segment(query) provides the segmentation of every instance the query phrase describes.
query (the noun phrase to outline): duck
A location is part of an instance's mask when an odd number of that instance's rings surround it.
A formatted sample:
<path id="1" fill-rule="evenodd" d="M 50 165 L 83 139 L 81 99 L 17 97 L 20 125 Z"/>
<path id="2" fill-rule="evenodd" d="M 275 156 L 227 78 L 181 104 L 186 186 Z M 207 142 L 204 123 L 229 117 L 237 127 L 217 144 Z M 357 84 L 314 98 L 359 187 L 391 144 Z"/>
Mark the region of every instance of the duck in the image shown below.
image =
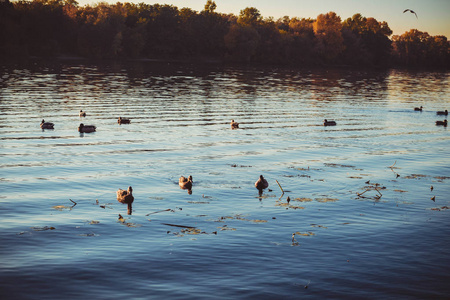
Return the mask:
<path id="1" fill-rule="evenodd" d="M 185 189 L 191 190 L 192 188 L 193 180 L 191 175 L 190 174 L 188 178 L 181 176 L 179 180 L 179 184 L 180 188 Z"/>
<path id="2" fill-rule="evenodd" d="M 130 119 L 127 119 L 120 117 L 118 119 L 118 124 L 130 124 Z"/>
<path id="3" fill-rule="evenodd" d="M 81 133 L 88 133 L 95 132 L 96 130 L 96 126 L 92 125 L 85 125 L 82 123 L 81 122 L 78 128 L 78 131 Z"/>
<path id="4" fill-rule="evenodd" d="M 440 115 L 446 115 L 447 117 L 448 113 L 448 110 L 444 110 L 446 111 L 437 111 L 437 113 L 435 114 Z"/>
<path id="5" fill-rule="evenodd" d="M 336 122 L 334 121 L 329 121 L 326 119 L 325 118 L 323 125 L 326 126 L 335 126 L 336 124 Z"/>
<path id="6" fill-rule="evenodd" d="M 422 111 L 423 107 L 424 106 L 419 106 L 421 107 L 416 107 L 415 106 L 414 111 Z"/>
<path id="7" fill-rule="evenodd" d="M 447 124 L 447 120 L 443 120 L 445 121 L 436 121 L 436 125 L 439 126 L 445 126 L 446 128 Z"/>
<path id="8" fill-rule="evenodd" d="M 49 122 L 45 122 L 45 121 L 46 120 L 42 119 L 40 126 L 43 129 L 54 129 L 54 123 Z"/>
<path id="9" fill-rule="evenodd" d="M 263 176 L 264 175 L 260 175 L 259 179 L 255 182 L 255 186 L 259 191 L 261 194 L 263 190 L 264 189 L 268 188 L 269 185 L 267 181 Z"/>
<path id="10" fill-rule="evenodd" d="M 86 117 L 86 112 L 84 112 L 81 110 L 80 109 L 79 116 L 82 117 Z"/>
<path id="11" fill-rule="evenodd" d="M 232 129 L 239 128 L 239 123 L 234 121 L 235 120 L 231 120 L 231 123 L 230 124 Z"/>
<path id="12" fill-rule="evenodd" d="M 120 189 L 116 192 L 117 196 L 117 200 L 121 203 L 126 204 L 128 204 L 128 214 L 131 215 L 132 208 L 132 204 L 134 200 L 134 196 L 132 194 L 132 188 L 130 185 L 127 190 L 124 190 Z"/>
<path id="13" fill-rule="evenodd" d="M 130 204 L 133 203 L 134 199 L 134 197 L 132 194 L 132 188 L 130 185 L 127 190 L 125 190 L 119 189 L 117 192 L 117 200 L 122 203 L 126 204 Z"/>

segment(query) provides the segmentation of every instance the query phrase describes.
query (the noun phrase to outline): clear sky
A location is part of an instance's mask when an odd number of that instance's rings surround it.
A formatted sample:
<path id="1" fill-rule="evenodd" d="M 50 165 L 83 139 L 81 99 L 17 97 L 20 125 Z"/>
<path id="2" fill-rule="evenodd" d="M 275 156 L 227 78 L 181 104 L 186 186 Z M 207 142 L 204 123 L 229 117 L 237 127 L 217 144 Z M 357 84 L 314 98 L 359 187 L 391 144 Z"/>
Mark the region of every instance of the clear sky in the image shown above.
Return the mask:
<path id="1" fill-rule="evenodd" d="M 241 10 L 247 7 L 254 7 L 258 9 L 263 17 L 273 17 L 277 19 L 284 16 L 303 18 L 315 18 L 320 14 L 332 11 L 336 13 L 343 20 L 358 13 L 365 17 L 373 17 L 379 21 L 386 21 L 395 35 L 400 35 L 411 29 L 417 29 L 423 32 L 427 32 L 431 35 L 445 35 L 450 41 L 450 0 L 274 0 L 214 0 L 217 6 L 216 12 L 223 13 L 230 13 L 238 15 Z M 202 11 L 207 0 L 159 0 L 155 1 L 145 0 L 106 0 L 107 3 L 126 2 L 154 4 L 170 4 L 180 8 L 187 7 L 197 11 Z M 79 5 L 94 4 L 101 1 L 91 0 L 77 0 Z M 408 12 L 402 13 L 407 8 L 411 9 L 417 13 L 418 18 L 413 14 Z"/>

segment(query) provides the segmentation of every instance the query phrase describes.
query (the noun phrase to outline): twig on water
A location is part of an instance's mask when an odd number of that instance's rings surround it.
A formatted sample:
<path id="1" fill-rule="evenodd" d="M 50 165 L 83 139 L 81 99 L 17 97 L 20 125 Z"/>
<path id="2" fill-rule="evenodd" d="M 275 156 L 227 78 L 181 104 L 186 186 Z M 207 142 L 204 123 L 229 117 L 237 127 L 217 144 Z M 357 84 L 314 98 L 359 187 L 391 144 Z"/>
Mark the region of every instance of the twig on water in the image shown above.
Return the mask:
<path id="1" fill-rule="evenodd" d="M 389 167 L 390 168 L 392 169 L 396 163 L 396 162 L 395 160 L 394 164 Z"/>
<path id="2" fill-rule="evenodd" d="M 279 199 L 280 200 L 284 194 L 284 191 L 279 182 L 276 180 L 276 181 L 282 192 L 282 193 Z"/>
<path id="3" fill-rule="evenodd" d="M 186 228 L 195 228 L 197 227 L 188 226 L 173 224 L 165 223 L 161 223 L 161 224 L 169 226 L 177 227 Z"/>
<path id="4" fill-rule="evenodd" d="M 380 198 L 382 196 L 381 192 L 377 189 L 379 188 L 375 188 L 375 190 L 380 194 Z"/>
<path id="5" fill-rule="evenodd" d="M 77 205 L 77 203 L 71 199 L 68 199 L 73 203 L 75 204 L 71 207 L 75 207 L 73 206 Z"/>
<path id="6" fill-rule="evenodd" d="M 311 281 L 310 279 L 307 284 L 306 284 L 304 288 L 307 289 Z"/>
<path id="7" fill-rule="evenodd" d="M 171 209 L 165 209 L 167 210 L 163 210 L 150 213 L 149 213 L 144 216 L 149 216 L 149 215 L 158 213 L 162 212 L 171 211 Z"/>
<path id="8" fill-rule="evenodd" d="M 360 198 L 361 196 L 362 195 L 368 191 L 370 190 L 368 189 L 367 188 L 364 192 L 360 193 L 356 193 Z"/>

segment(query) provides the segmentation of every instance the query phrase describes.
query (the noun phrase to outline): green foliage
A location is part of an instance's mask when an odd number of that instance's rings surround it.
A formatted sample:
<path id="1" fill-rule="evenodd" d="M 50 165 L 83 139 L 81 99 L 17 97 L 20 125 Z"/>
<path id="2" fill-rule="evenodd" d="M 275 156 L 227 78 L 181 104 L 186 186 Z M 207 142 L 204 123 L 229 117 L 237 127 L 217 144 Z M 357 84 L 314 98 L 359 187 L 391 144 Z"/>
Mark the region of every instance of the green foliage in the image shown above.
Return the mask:
<path id="1" fill-rule="evenodd" d="M 112 4 L 102 3 L 80 7 L 76 0 L 21 0 L 13 2 L 0 0 L 0 60 L 32 56 L 55 57 L 62 55 L 72 55 L 100 59 L 154 58 L 197 59 L 212 59 L 239 62 L 299 65 L 334 65 L 387 66 L 391 65 L 448 67 L 450 63 L 449 41 L 443 36 L 430 36 L 426 33 L 415 30 L 390 38 L 392 31 L 386 22 L 382 22 L 356 14 L 342 22 L 340 17 L 333 12 L 319 15 L 315 20 L 285 16 L 275 21 L 271 18 L 263 18 L 256 7 L 248 7 L 240 11 L 239 16 L 216 13 L 217 6 L 215 1 L 207 0 L 203 10 L 198 12 L 188 8 L 177 9 L 174 5 L 121 3 Z"/>

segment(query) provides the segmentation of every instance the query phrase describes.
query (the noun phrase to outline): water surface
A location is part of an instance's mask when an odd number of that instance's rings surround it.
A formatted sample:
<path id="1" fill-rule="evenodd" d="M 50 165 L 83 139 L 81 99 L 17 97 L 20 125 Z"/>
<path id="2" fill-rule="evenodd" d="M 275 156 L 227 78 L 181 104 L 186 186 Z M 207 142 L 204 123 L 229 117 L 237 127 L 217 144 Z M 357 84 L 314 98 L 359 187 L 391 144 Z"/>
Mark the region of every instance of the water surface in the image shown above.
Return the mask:
<path id="1" fill-rule="evenodd" d="M 30 66 L 2 67 L 0 75 L 0 111 L 1 166 L 0 225 L 0 294 L 4 299 L 67 298 L 74 299 L 148 298 L 179 299 L 296 299 L 300 298 L 323 299 L 416 299 L 449 297 L 450 236 L 449 205 L 450 147 L 449 129 L 435 125 L 435 121 L 445 119 L 435 111 L 450 108 L 449 74 L 440 72 L 329 70 L 300 70 L 145 62 L 101 65 L 78 62 L 55 64 L 38 63 Z M 116 189 L 132 186 L 135 198 L 132 214 L 127 216 L 127 207 L 116 201 Z M 194 187 L 191 195 L 177 186 L 180 175 L 194 177 Z M 259 195 L 253 184 L 262 173 L 268 181 L 270 189 Z M 79 134 L 76 128 L 81 123 L 97 126 L 97 133 Z M 54 130 L 41 130 L 39 124 L 42 119 L 56 124 Z M 131 118 L 131 124 L 117 125 L 118 116 Z M 323 127 L 323 119 L 336 120 L 337 126 Z M 231 130 L 229 124 L 232 118 L 240 123 L 240 129 Z M 80 109 L 87 112 L 85 119 L 77 116 Z M 423 105 L 423 112 L 416 112 L 412 108 Z"/>

